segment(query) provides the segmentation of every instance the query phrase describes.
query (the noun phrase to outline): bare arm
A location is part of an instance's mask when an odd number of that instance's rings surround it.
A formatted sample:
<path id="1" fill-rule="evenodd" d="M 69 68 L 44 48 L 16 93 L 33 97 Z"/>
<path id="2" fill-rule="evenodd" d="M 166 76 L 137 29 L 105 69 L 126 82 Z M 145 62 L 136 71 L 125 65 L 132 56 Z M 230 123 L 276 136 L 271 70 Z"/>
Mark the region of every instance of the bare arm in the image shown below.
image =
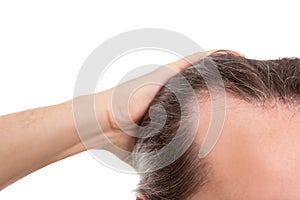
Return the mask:
<path id="1" fill-rule="evenodd" d="M 73 116 L 72 100 L 61 104 L 29 110 L 3 116 L 0 117 L 0 190 L 32 172 L 52 163 L 86 150 L 77 133 Z M 116 119 L 113 118 L 112 111 L 108 105 L 116 88 L 112 89 L 96 94 L 95 102 L 97 115 L 97 119 L 101 125 L 103 133 L 89 133 L 86 140 L 90 140 L 96 145 L 87 148 L 100 148 L 110 150 L 106 139 L 102 141 L 99 135 L 104 134 L 109 139 L 110 143 L 130 152 L 133 146 L 134 142 L 133 138 L 125 133 L 118 127 Z M 116 104 L 117 109 L 117 114 L 122 123 L 127 123 L 137 122 L 142 118 L 152 100 L 161 87 L 158 85 L 148 85 L 142 87 L 131 96 L 129 107 L 124 107 L 126 99 L 119 98 Z M 172 76 L 191 65 L 191 61 L 195 61 L 201 59 L 214 51 L 198 53 L 189 57 L 189 61 L 183 59 L 165 66 L 173 72 L 174 73 L 166 73 L 165 67 L 163 67 L 151 73 L 118 86 L 124 92 L 130 92 L 147 81 L 159 82 L 163 84 Z M 131 120 L 126 119 L 129 116 L 122 116 L 122 113 L 129 111 Z"/>
<path id="2" fill-rule="evenodd" d="M 0 159 L 1 163 L 0 168 L 0 189 L 1 189 L 32 172 L 54 162 L 75 154 L 84 151 L 84 147 L 81 143 L 76 131 L 73 120 L 71 101 L 65 103 L 56 105 L 29 110 L 0 117 Z"/>

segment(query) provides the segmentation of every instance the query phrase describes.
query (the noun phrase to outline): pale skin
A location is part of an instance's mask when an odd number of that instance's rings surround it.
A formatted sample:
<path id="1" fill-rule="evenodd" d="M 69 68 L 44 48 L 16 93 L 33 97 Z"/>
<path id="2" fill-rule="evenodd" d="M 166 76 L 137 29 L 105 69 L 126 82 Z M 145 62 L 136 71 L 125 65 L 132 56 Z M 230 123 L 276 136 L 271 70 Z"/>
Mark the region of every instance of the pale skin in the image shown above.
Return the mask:
<path id="1" fill-rule="evenodd" d="M 300 119 L 299 108 L 272 102 L 266 107 L 256 106 L 247 103 L 227 94 L 226 99 L 226 117 L 221 136 L 216 145 L 206 159 L 212 164 L 212 170 L 208 184 L 192 197 L 191 200 L 209 199 L 232 200 L 251 200 L 255 199 L 280 200 L 300 199 L 300 161 L 299 157 L 300 153 Z M 0 190 L 29 174 L 52 163 L 84 151 L 90 148 L 97 148 L 111 150 L 113 145 L 130 152 L 134 144 L 134 139 L 119 129 L 117 120 L 112 116 L 112 111 L 109 105 L 115 88 L 95 94 L 95 103 L 97 118 L 102 128 L 102 133 L 89 132 L 86 136 L 92 146 L 85 146 L 79 136 L 74 121 L 72 100 L 56 105 L 28 110 L 3 116 L 0 117 L 0 180 Z M 147 85 L 132 93 L 128 109 L 131 118 L 134 122 L 138 122 L 147 110 L 150 103 L 161 87 L 157 85 Z M 176 73 L 183 70 L 191 65 L 185 58 L 165 66 L 175 73 L 162 73 L 166 71 L 161 68 L 149 74 L 118 86 L 125 91 L 150 80 L 155 81 L 159 79 L 163 83 Z M 204 101 L 200 105 L 201 118 L 197 138 L 200 145 L 207 130 L 210 121 L 211 113 L 209 101 Z M 120 97 L 118 119 L 122 123 L 132 123 L 127 117 L 122 115 L 124 103 Z M 214 51 L 204 52 L 190 56 L 189 61 L 195 61 L 203 58 Z M 137 199 L 146 200 L 142 194 L 137 194 Z M 102 140 L 101 134 L 106 136 L 109 140 Z"/>
<path id="2" fill-rule="evenodd" d="M 265 107 L 246 103 L 227 93 L 226 100 L 226 117 L 221 136 L 216 145 L 206 159 L 212 164 L 212 170 L 208 184 L 192 197 L 191 200 L 210 199 L 233 200 L 251 200 L 255 199 L 280 200 L 300 199 L 300 161 L 299 157 L 300 153 L 300 119 L 299 108 L 271 102 Z M 85 146 L 80 139 L 74 121 L 72 100 L 56 105 L 28 110 L 3 116 L 0 117 L 0 180 L 0 190 L 34 171 L 55 162 L 84 151 L 90 148 L 97 148 L 111 150 L 112 144 L 129 152 L 134 146 L 134 139 L 118 128 L 118 123 L 124 123 L 138 122 L 147 110 L 152 99 L 162 86 L 156 85 L 147 85 L 132 93 L 128 109 L 131 119 L 122 116 L 124 103 L 120 97 L 118 116 L 119 122 L 112 116 L 112 111 L 109 105 L 115 88 L 95 94 L 95 103 L 97 118 L 102 128 L 102 133 L 91 132 L 86 136 L 92 146 Z M 162 73 L 166 70 L 161 68 L 151 73 L 118 86 L 125 90 L 150 80 L 162 80 L 163 84 L 173 75 L 192 65 L 185 58 L 165 66 L 174 71 L 174 73 Z M 200 104 L 201 118 L 197 138 L 200 144 L 210 122 L 210 105 L 207 101 Z M 214 51 L 199 53 L 191 56 L 189 60 L 195 61 L 203 58 Z M 136 199 L 147 200 L 141 193 Z M 100 134 L 104 135 L 110 140 L 101 140 Z"/>
<path id="3" fill-rule="evenodd" d="M 281 103 L 271 102 L 265 103 L 265 106 L 249 104 L 227 93 L 226 102 L 226 114 L 224 126 L 222 130 L 220 138 L 215 146 L 206 159 L 211 163 L 212 167 L 210 182 L 191 198 L 192 200 L 207 199 L 234 200 L 251 200 L 255 199 L 266 200 L 287 200 L 300 199 L 300 161 L 299 157 L 300 153 L 300 136 L 299 132 L 300 126 L 300 120 L 299 107 L 292 105 L 285 105 Z M 209 101 L 200 105 L 201 118 L 198 134 L 198 142 L 202 141 L 203 136 L 207 131 L 211 113 Z"/>
<path id="4" fill-rule="evenodd" d="M 134 144 L 134 139 L 118 128 L 118 123 L 112 115 L 112 111 L 109 105 L 115 87 L 108 90 L 95 94 L 95 100 L 96 114 L 102 129 L 101 133 L 90 133 L 86 135 L 87 140 L 91 141 L 92 146 L 85 146 L 79 138 L 73 116 L 72 100 L 56 105 L 34 109 L 6 115 L 0 117 L 0 163 L 0 190 L 29 174 L 39 169 L 52 163 L 84 151 L 90 148 L 96 148 L 110 150 L 111 144 L 130 152 Z M 151 73 L 118 86 L 125 90 L 129 88 L 133 85 L 138 85 L 150 80 L 161 80 L 163 84 L 172 76 L 190 66 L 193 61 L 200 60 L 214 51 L 197 53 L 188 57 L 188 59 L 181 59 L 158 69 Z M 138 122 L 147 110 L 150 103 L 162 85 L 148 85 L 141 88 L 131 96 L 128 110 L 132 121 Z M 131 121 L 121 114 L 128 109 L 123 107 L 122 97 L 119 101 L 119 114 L 118 119 L 121 119 L 122 123 L 131 123 Z M 99 135 L 103 134 L 109 139 L 110 143 L 105 140 L 99 139 Z M 164 73 L 165 66 L 174 73 Z"/>

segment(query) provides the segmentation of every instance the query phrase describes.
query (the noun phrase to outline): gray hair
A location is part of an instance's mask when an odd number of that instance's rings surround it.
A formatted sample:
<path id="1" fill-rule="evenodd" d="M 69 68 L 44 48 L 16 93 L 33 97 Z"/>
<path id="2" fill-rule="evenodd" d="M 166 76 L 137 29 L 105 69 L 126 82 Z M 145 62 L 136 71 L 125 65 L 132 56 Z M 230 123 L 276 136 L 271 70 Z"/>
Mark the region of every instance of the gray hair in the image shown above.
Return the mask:
<path id="1" fill-rule="evenodd" d="M 181 73 L 181 76 L 177 75 L 170 79 L 165 85 L 181 87 L 179 79 L 182 75 L 186 79 L 197 94 L 206 94 L 207 90 L 206 84 L 203 75 L 212 73 L 210 70 L 211 61 L 217 66 L 222 78 L 224 82 L 226 92 L 231 94 L 235 97 L 250 103 L 262 103 L 275 101 L 278 102 L 295 104 L 298 100 L 300 95 L 300 59 L 296 58 L 286 58 L 274 60 L 261 60 L 248 59 L 234 55 L 229 52 L 222 53 L 216 52 L 210 56 L 196 63 Z M 201 189 L 210 179 L 210 166 L 206 159 L 201 159 L 198 157 L 199 145 L 193 142 L 186 152 L 171 164 L 161 169 L 140 174 L 141 179 L 136 191 L 142 194 L 149 200 L 184 200 L 189 198 Z M 152 102 L 150 107 L 157 104 L 163 106 L 167 114 L 167 120 L 160 131 L 152 137 L 146 138 L 137 138 L 134 153 L 141 153 L 154 152 L 162 148 L 170 142 L 178 129 L 182 124 L 189 127 L 193 121 L 190 112 L 190 105 L 189 96 L 186 96 L 185 105 L 180 105 L 174 94 L 167 87 L 163 87 Z M 138 169 L 142 165 L 158 165 L 156 163 L 151 162 L 151 158 L 137 159 L 133 158 L 133 166 Z M 155 113 L 151 113 L 151 119 L 148 111 L 139 125 L 145 126 L 150 124 L 151 120 L 159 119 L 159 112 Z M 139 135 L 151 135 L 151 127 L 148 129 L 138 129 Z M 182 137 L 182 143 L 188 135 L 188 127 Z M 183 110 L 180 106 L 184 106 Z M 217 82 L 215 87 L 218 87 Z M 181 148 L 179 143 L 178 148 Z"/>

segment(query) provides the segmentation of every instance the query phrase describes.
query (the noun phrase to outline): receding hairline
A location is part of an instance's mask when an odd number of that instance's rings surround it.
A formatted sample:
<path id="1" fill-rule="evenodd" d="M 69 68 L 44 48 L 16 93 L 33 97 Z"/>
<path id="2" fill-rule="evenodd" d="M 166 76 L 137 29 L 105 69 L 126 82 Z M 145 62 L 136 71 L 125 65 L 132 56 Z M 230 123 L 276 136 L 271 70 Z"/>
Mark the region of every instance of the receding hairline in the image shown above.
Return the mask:
<path id="1" fill-rule="evenodd" d="M 298 101 L 300 92 L 300 81 L 298 80 L 300 76 L 299 59 L 293 58 L 287 58 L 276 60 L 269 60 L 261 61 L 243 58 L 230 54 L 223 55 L 219 54 L 214 54 L 189 68 L 182 73 L 200 93 L 207 93 L 207 89 L 205 83 L 197 73 L 193 68 L 198 67 L 202 70 L 210 70 L 204 67 L 209 63 L 205 61 L 212 60 L 217 65 L 225 84 L 225 87 L 227 95 L 232 95 L 232 97 L 252 105 L 265 106 L 270 106 L 269 102 L 274 102 L 274 105 L 278 104 L 289 105 L 298 105 Z M 159 103 L 161 97 L 167 94 L 166 90 L 162 89 L 154 101 L 154 103 Z M 185 194 L 184 198 L 189 197 L 197 191 L 201 190 L 201 187 L 196 188 L 195 186 L 202 186 L 205 184 L 195 184 L 193 190 L 189 195 Z M 146 125 L 150 119 L 146 117 L 142 123 L 146 121 Z M 143 142 L 147 142 L 147 140 L 141 140 L 143 141 L 139 144 L 142 149 Z M 193 147 L 199 147 L 199 144 L 193 143 Z M 205 176 L 206 180 L 202 182 L 209 182 L 208 176 Z M 198 151 L 193 150 L 194 155 L 198 155 Z M 281 69 L 285 64 L 287 69 Z M 144 188 L 139 188 L 142 193 Z M 208 162 L 204 161 L 202 164 L 206 163 L 206 167 Z M 166 99 L 165 101 L 166 105 L 168 102 Z M 176 165 L 170 165 L 176 168 Z M 162 175 L 165 171 L 161 171 Z M 164 192 L 168 192 L 166 188 Z M 195 174 L 194 177 L 196 179 Z"/>

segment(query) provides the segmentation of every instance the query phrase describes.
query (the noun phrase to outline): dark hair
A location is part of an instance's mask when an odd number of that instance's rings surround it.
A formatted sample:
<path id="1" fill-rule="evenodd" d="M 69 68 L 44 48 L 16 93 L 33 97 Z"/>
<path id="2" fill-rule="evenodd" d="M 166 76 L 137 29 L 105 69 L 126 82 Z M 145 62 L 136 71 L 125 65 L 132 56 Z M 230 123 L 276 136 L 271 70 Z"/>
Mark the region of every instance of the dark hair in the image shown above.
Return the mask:
<path id="1" fill-rule="evenodd" d="M 194 64 L 180 74 L 170 79 L 157 95 L 151 104 L 150 108 L 157 104 L 163 106 L 167 114 L 167 119 L 161 130 L 153 136 L 146 138 L 138 138 L 134 149 L 134 153 L 141 153 L 154 152 L 162 148 L 169 143 L 176 134 L 180 126 L 185 125 L 186 129 L 181 138 L 182 144 L 188 136 L 189 126 L 193 121 L 190 113 L 191 102 L 189 102 L 190 96 L 185 96 L 184 106 L 179 104 L 178 100 L 172 91 L 168 88 L 171 86 L 180 88 L 184 91 L 180 82 L 182 76 L 185 78 L 197 94 L 207 91 L 207 87 L 203 77 L 207 75 L 213 75 L 211 64 L 214 64 L 218 69 L 224 83 L 226 92 L 231 94 L 235 97 L 250 103 L 262 103 L 262 106 L 268 99 L 274 102 L 291 103 L 296 103 L 300 95 L 300 59 L 294 58 L 286 58 L 275 60 L 267 60 L 263 61 L 246 58 L 234 55 L 229 52 L 222 53 L 217 52 Z M 198 157 L 199 145 L 193 142 L 187 150 L 176 160 L 172 163 L 158 170 L 140 173 L 141 180 L 136 191 L 142 194 L 149 200 L 184 200 L 189 198 L 198 191 L 210 180 L 210 166 L 206 159 L 201 159 Z M 141 123 L 142 127 L 150 124 L 151 121 L 158 119 L 154 124 L 159 123 L 160 113 L 149 109 Z M 145 157 L 141 159 L 133 159 L 134 167 L 138 169 L 142 166 L 149 165 L 156 165 L 159 163 L 153 163 L 150 158 Z M 155 128 L 138 129 L 138 135 L 150 135 Z M 215 87 L 223 87 L 216 82 Z M 181 105 L 184 109 L 180 108 Z"/>

